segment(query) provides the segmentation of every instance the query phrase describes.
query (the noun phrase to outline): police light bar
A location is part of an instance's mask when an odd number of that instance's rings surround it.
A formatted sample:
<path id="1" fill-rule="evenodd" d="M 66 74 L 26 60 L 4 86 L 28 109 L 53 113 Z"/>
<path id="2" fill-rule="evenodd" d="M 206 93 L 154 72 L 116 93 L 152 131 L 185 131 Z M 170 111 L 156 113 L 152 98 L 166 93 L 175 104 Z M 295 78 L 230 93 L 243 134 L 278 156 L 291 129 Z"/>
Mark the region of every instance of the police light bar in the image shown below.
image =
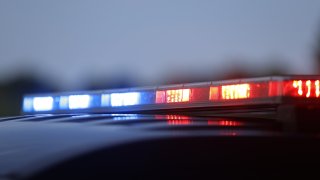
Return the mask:
<path id="1" fill-rule="evenodd" d="M 73 113 L 79 112 L 94 113 L 144 112 L 150 111 L 179 110 L 187 111 L 193 108 L 198 109 L 206 108 L 213 111 L 220 108 L 238 106 L 247 107 L 261 105 L 298 104 L 320 104 L 320 76 L 275 76 L 269 77 L 206 82 L 182 84 L 141 88 L 135 88 L 108 90 L 77 92 L 72 92 L 48 94 L 42 94 L 28 95 L 24 96 L 22 110 L 24 114 Z"/>

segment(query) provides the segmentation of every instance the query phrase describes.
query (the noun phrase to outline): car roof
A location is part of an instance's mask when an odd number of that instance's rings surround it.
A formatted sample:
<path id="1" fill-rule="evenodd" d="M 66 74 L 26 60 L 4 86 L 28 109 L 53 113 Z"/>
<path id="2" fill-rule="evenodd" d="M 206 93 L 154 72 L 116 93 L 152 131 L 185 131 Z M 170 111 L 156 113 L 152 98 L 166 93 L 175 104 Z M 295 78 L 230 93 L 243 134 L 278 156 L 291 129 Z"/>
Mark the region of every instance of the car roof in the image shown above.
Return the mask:
<path id="1" fill-rule="evenodd" d="M 18 172 L 27 174 L 39 168 L 45 167 L 69 156 L 83 153 L 102 146 L 112 146 L 116 144 L 121 144 L 130 141 L 138 141 L 161 138 L 170 138 L 198 136 L 227 137 L 248 137 L 252 136 L 256 137 L 263 136 L 267 137 L 280 135 L 281 129 L 278 122 L 259 118 L 238 118 L 187 116 L 183 115 L 169 115 L 163 114 L 159 115 L 143 114 L 67 114 L 65 115 L 30 115 L 4 118 L 0 119 L 0 137 L 6 137 L 1 140 L 0 154 L 3 154 L 0 163 L 0 174 L 4 175 L 9 173 Z M 41 162 L 44 157 L 51 157 L 44 163 L 35 164 L 34 166 L 29 166 L 30 163 Z"/>

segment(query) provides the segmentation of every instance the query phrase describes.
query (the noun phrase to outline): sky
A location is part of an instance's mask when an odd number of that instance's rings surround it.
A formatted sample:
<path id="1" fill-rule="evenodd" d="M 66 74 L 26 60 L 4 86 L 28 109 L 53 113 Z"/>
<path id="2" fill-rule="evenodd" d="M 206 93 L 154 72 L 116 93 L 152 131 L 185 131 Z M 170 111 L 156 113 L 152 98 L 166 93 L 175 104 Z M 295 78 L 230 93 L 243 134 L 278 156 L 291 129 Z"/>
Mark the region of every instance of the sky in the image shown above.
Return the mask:
<path id="1" fill-rule="evenodd" d="M 52 0 L 0 0 L 0 81 L 5 81 L 22 72 L 29 71 L 35 75 L 66 89 L 80 87 L 87 81 L 97 77 L 105 79 L 127 77 L 138 83 L 158 82 L 172 74 L 179 73 L 220 73 L 229 68 L 239 66 L 251 69 L 262 70 L 270 64 L 285 66 L 289 73 L 300 74 L 314 74 L 314 65 L 312 61 L 312 49 L 315 43 L 315 38 L 320 29 L 320 0 L 314 0 L 172 0 Z"/>

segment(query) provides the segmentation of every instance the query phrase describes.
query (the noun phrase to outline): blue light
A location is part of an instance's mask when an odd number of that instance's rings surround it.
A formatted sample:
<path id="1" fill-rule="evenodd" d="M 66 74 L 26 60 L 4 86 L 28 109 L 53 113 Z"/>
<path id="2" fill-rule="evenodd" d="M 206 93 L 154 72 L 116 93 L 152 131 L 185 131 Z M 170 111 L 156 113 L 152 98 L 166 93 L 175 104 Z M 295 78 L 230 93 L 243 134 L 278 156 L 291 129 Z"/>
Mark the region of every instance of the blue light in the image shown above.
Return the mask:
<path id="1" fill-rule="evenodd" d="M 90 95 L 70 95 L 68 98 L 68 103 L 69 109 L 82 109 L 89 108 L 91 99 Z"/>
<path id="2" fill-rule="evenodd" d="M 29 97 L 25 97 L 23 101 L 23 111 L 27 112 L 31 112 L 33 109 L 33 98 Z"/>
<path id="3" fill-rule="evenodd" d="M 34 111 L 49 111 L 53 109 L 53 101 L 54 103 L 53 97 L 49 96 L 45 97 L 34 97 L 32 102 Z"/>
<path id="4" fill-rule="evenodd" d="M 140 93 L 136 92 L 130 92 L 128 93 L 112 93 L 111 96 L 111 105 L 112 107 L 121 106 L 138 105 L 139 103 L 140 97 Z"/>
<path id="5" fill-rule="evenodd" d="M 153 92 L 143 91 L 145 92 L 141 92 L 140 95 L 140 103 L 138 104 L 153 104 L 155 101 L 155 93 Z"/>
<path id="6" fill-rule="evenodd" d="M 90 100 L 90 108 L 98 108 L 102 106 L 102 99 L 101 94 L 91 94 L 90 97 L 91 97 Z"/>

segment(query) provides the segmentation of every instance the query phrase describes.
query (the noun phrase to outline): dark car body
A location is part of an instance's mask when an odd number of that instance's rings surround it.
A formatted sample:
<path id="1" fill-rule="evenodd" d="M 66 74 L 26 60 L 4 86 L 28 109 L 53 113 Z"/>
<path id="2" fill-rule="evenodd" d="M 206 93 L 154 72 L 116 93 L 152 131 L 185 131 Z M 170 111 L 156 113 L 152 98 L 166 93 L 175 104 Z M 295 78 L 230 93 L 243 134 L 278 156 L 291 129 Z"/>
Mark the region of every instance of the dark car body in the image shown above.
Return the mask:
<path id="1" fill-rule="evenodd" d="M 197 179 L 202 178 L 217 179 L 244 179 L 251 178 L 255 179 L 287 177 L 313 177 L 318 175 L 318 169 L 320 162 L 320 141 L 317 133 L 296 132 L 286 131 L 282 123 L 273 119 L 248 117 L 244 118 L 212 116 L 159 115 L 143 114 L 70 114 L 68 115 L 32 115 L 4 118 L 0 119 L 0 179 L 59 179 L 63 178 L 76 179 L 109 179 Z"/>

